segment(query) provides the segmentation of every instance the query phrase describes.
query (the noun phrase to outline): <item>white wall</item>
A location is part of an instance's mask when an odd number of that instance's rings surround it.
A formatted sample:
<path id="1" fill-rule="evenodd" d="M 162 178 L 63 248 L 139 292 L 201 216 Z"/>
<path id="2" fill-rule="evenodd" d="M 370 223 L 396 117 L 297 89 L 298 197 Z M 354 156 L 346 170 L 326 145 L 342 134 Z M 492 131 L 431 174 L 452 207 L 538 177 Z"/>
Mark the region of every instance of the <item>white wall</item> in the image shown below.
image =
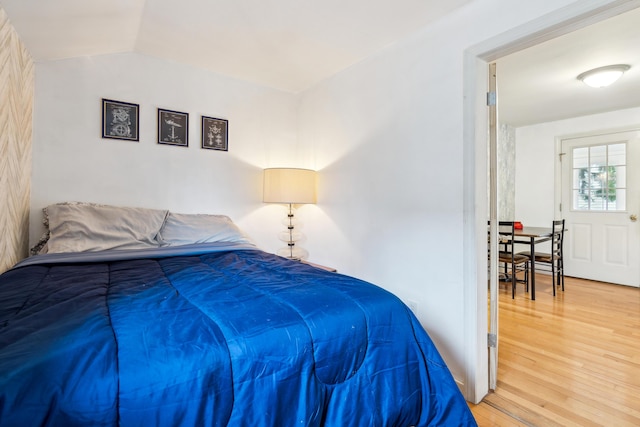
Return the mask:
<path id="1" fill-rule="evenodd" d="M 262 168 L 282 165 L 304 167 L 309 166 L 299 160 L 297 129 L 297 96 L 258 86 L 178 64 L 132 53 L 63 60 L 36 64 L 36 93 L 35 98 L 30 243 L 35 243 L 42 233 L 40 209 L 52 203 L 75 200 L 145 207 L 166 208 L 181 212 L 227 213 L 264 249 L 275 252 L 279 244 L 275 236 L 281 227 L 282 207 L 262 204 Z M 101 139 L 101 98 L 140 104 L 140 142 Z M 157 107 L 189 113 L 189 148 L 157 144 Z M 201 149 L 200 115 L 229 119 L 229 152 Z"/>
<path id="2" fill-rule="evenodd" d="M 534 2 L 485 1 L 472 3 L 431 25 L 410 39 L 394 45 L 303 93 L 300 110 L 301 141 L 310 145 L 324 184 L 318 207 L 322 212 L 314 221 L 314 231 L 310 232 L 308 246 L 318 262 L 334 265 L 341 271 L 370 280 L 395 293 L 404 300 L 417 302 L 420 319 L 436 343 L 456 378 L 462 382 L 466 375 L 465 358 L 476 349 L 465 347 L 465 294 L 478 292 L 480 301 L 486 301 L 486 283 L 464 283 L 463 200 L 464 100 L 463 86 L 464 52 L 471 47 L 571 2 L 547 1 Z M 486 187 L 481 187 L 479 211 L 486 206 Z M 479 357 L 487 357 L 485 351 L 479 351 Z"/>
<path id="3" fill-rule="evenodd" d="M 554 203 L 554 191 L 556 190 L 555 171 L 558 160 L 556 149 L 556 142 L 559 137 L 592 132 L 640 125 L 640 107 L 602 114 L 593 115 L 517 128 L 516 133 L 516 177 L 515 181 L 516 205 L 516 219 L 527 225 L 549 227 L 556 213 Z"/>

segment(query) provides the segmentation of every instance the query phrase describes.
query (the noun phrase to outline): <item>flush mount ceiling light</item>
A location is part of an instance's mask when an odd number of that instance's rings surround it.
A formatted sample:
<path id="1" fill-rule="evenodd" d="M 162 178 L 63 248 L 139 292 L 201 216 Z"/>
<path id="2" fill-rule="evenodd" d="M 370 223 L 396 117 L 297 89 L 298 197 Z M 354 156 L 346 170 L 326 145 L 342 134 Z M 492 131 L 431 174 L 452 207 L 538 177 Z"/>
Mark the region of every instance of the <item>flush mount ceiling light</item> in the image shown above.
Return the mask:
<path id="1" fill-rule="evenodd" d="M 630 66 L 625 64 L 618 64 L 616 65 L 610 65 L 590 70 L 580 74 L 577 79 L 582 81 L 589 86 L 596 88 L 606 87 L 612 84 L 622 76 L 624 72 L 630 69 Z"/>

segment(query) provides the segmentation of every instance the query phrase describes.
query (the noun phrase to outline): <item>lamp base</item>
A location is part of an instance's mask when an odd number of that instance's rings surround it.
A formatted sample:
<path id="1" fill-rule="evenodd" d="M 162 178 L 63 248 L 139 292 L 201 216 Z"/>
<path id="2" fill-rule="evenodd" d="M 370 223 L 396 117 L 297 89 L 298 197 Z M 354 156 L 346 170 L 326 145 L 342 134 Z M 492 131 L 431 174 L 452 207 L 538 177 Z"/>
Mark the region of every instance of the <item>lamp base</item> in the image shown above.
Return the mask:
<path id="1" fill-rule="evenodd" d="M 302 260 L 308 258 L 308 251 L 296 245 L 296 241 L 303 239 L 303 234 L 299 231 L 295 229 L 296 222 L 294 218 L 294 213 L 295 211 L 292 204 L 289 204 L 289 208 L 287 216 L 283 223 L 287 226 L 287 229 L 281 232 L 278 237 L 284 242 L 286 242 L 287 246 L 282 248 L 277 251 L 277 255 L 294 260 Z"/>
<path id="2" fill-rule="evenodd" d="M 294 246 L 292 247 L 284 247 L 278 250 L 276 254 L 282 257 L 287 258 L 293 260 L 303 260 L 308 258 L 308 251 L 300 247 Z"/>

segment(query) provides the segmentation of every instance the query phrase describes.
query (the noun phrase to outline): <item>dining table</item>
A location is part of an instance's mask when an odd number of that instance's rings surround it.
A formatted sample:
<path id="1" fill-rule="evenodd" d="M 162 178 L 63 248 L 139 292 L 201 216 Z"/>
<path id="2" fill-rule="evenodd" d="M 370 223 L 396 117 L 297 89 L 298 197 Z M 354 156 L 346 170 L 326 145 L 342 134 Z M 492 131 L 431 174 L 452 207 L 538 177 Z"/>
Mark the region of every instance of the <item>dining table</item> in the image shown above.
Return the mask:
<path id="1" fill-rule="evenodd" d="M 535 254 L 535 245 L 552 240 L 553 229 L 549 227 L 541 227 L 523 226 L 523 228 L 514 230 L 514 243 L 519 244 L 524 244 L 529 245 L 531 255 Z M 535 256 L 532 256 L 530 260 L 530 266 L 529 277 L 531 293 L 531 300 L 535 300 Z"/>

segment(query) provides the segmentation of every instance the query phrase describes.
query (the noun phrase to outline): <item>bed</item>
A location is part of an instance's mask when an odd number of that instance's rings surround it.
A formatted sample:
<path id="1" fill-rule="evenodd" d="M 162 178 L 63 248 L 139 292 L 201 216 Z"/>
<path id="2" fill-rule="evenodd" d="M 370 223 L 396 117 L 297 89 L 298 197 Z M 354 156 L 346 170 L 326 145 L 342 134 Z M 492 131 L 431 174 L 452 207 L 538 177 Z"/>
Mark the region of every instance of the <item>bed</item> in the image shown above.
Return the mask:
<path id="1" fill-rule="evenodd" d="M 35 254 L 0 276 L 0 426 L 60 425 L 67 426 L 465 426 L 476 424 L 444 361 L 411 311 L 394 295 L 370 283 L 261 251 L 226 216 L 175 214 L 168 211 L 63 202 L 45 208 L 46 238 L 37 245 Z"/>

